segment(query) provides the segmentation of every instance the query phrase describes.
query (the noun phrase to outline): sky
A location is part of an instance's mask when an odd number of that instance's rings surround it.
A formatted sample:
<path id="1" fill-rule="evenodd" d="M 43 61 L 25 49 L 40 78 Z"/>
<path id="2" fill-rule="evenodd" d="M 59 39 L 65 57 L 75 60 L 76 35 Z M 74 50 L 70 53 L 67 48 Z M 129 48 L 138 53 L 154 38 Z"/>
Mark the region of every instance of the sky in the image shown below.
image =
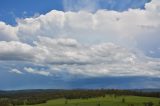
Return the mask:
<path id="1" fill-rule="evenodd" d="M 139 89 L 144 88 L 160 88 L 160 35 L 159 37 L 160 29 L 160 0 L 46 0 L 45 2 L 40 0 L 1 0 L 0 3 L 0 89 L 4 90 L 23 89 L 63 89 L 86 88 L 92 89 L 99 88 Z"/>

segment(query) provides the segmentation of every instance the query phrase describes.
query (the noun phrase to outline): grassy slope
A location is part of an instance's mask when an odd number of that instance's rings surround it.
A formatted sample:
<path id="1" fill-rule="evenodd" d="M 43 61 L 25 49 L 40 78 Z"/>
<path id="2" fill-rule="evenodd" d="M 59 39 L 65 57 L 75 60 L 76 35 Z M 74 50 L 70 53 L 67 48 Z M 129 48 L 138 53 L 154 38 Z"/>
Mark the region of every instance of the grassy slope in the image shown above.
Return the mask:
<path id="1" fill-rule="evenodd" d="M 100 106 L 128 106 L 128 104 L 132 104 L 131 103 L 135 105 L 133 106 L 144 106 L 143 103 L 144 102 L 150 102 L 150 101 L 154 103 L 154 106 L 160 106 L 160 105 L 157 104 L 160 102 L 160 99 L 156 98 L 144 97 L 130 96 L 126 96 L 122 97 L 124 96 L 113 98 L 115 97 L 107 96 L 104 98 L 96 98 L 88 99 L 88 100 L 86 99 L 82 99 L 68 100 L 68 104 L 65 104 L 65 99 L 61 99 L 53 100 L 48 101 L 46 104 L 42 104 L 34 105 L 33 106 L 99 106 L 97 105 L 98 103 L 102 104 Z M 125 103 L 122 103 L 122 98 L 125 98 Z M 31 106 L 33 105 L 29 105 Z"/>

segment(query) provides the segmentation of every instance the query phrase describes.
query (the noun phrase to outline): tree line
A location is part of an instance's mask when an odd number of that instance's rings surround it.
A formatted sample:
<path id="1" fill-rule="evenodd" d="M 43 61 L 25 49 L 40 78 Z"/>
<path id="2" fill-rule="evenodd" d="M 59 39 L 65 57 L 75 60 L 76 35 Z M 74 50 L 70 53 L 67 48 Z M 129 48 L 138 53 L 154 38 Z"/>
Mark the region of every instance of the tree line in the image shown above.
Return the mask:
<path id="1" fill-rule="evenodd" d="M 49 100 L 53 99 L 64 98 L 67 100 L 72 99 L 84 99 L 100 97 L 104 97 L 107 95 L 114 95 L 116 98 L 116 96 L 127 95 L 140 96 L 151 97 L 155 97 L 160 98 L 160 92 L 145 92 L 130 90 L 126 90 L 108 89 L 93 89 L 95 90 L 87 89 L 89 90 L 85 89 L 67 90 L 55 90 L 49 89 L 47 90 L 29 90 L 11 91 L 0 91 L 0 106 L 12 106 L 25 105 L 23 104 L 29 105 L 45 103 Z"/>

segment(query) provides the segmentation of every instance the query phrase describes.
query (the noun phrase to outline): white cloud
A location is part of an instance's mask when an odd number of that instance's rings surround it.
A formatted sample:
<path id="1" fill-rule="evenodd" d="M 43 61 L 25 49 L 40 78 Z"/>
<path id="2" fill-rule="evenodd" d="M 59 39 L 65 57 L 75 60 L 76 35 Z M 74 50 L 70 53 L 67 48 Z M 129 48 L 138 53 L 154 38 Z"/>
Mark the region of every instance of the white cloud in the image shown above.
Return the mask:
<path id="1" fill-rule="evenodd" d="M 159 12 L 160 10 L 160 1 L 158 0 L 152 0 L 151 2 L 146 4 L 145 8 L 150 11 L 155 12 Z"/>
<path id="2" fill-rule="evenodd" d="M 17 69 L 13 69 L 9 72 L 19 74 L 23 74 L 23 72 L 22 72 Z"/>
<path id="3" fill-rule="evenodd" d="M 18 38 L 16 34 L 17 29 L 16 28 L 9 25 L 7 25 L 3 22 L 0 22 L 0 41 L 5 41 L 18 40 Z"/>
<path id="4" fill-rule="evenodd" d="M 21 19 L 17 20 L 17 26 L 11 26 L 1 22 L 0 25 L 0 61 L 25 61 L 38 64 L 42 64 L 47 66 L 51 69 L 45 71 L 37 70 L 31 67 L 27 68 L 28 67 L 23 68 L 29 73 L 49 76 L 48 75 L 55 73 L 64 72 L 75 75 L 78 74 L 90 76 L 118 76 L 122 75 L 127 76 L 154 76 L 158 77 L 160 74 L 159 70 L 160 68 L 160 60 L 145 56 L 145 54 L 138 52 L 149 46 L 159 46 L 159 42 L 160 24 L 160 20 L 159 6 L 160 4 L 158 0 L 154 0 L 145 6 L 146 10 L 135 9 L 131 9 L 127 11 L 123 12 L 110 11 L 104 10 L 100 10 L 95 13 L 86 12 L 86 11 L 73 12 L 51 11 L 44 15 L 40 15 L 36 17 Z M 145 46 L 147 43 L 147 47 Z"/>
<path id="5" fill-rule="evenodd" d="M 27 44 L 21 43 L 23 42 L 13 41 L 10 42 L 2 41 L 0 43 L 0 60 L 28 60 L 32 59 L 32 55 L 33 55 L 31 52 L 32 48 L 33 47 Z"/>
<path id="6" fill-rule="evenodd" d="M 12 48 L 10 52 L 8 50 L 7 52 L 9 52 L 9 56 L 14 56 L 14 59 L 14 60 L 27 61 L 33 63 L 40 64 L 44 65 L 48 67 L 48 69 L 41 71 L 43 70 L 38 70 L 34 68 L 30 67 L 29 68 L 25 67 L 24 70 L 28 72 L 28 73 L 44 75 L 46 76 L 51 75 L 62 73 L 67 73 L 71 75 L 97 76 L 150 76 L 159 77 L 160 75 L 159 68 L 160 70 L 160 60 L 158 59 L 150 58 L 137 51 L 128 49 L 114 44 L 112 43 L 106 43 L 91 45 L 85 45 L 78 42 L 74 39 L 68 38 L 64 38 L 54 39 L 43 37 L 39 37 L 39 41 L 35 42 L 35 46 L 31 46 L 24 44 L 20 44 L 17 46 L 13 46 L 12 42 L 4 43 L 9 46 L 6 48 Z M 7 56 L 6 51 L 4 48 L 0 53 L 1 58 L 7 57 Z M 21 47 L 26 48 L 26 47 L 30 48 L 27 51 L 22 50 L 20 48 L 18 53 L 17 49 Z M 6 58 L 9 60 L 8 61 L 13 59 L 13 58 Z M 25 58 L 28 57 L 27 59 Z"/>
<path id="7" fill-rule="evenodd" d="M 110 42 L 117 43 L 123 45 L 141 45 L 142 41 L 143 39 L 144 45 L 148 39 L 146 38 L 152 35 L 154 37 L 152 40 L 158 36 L 160 25 L 160 19 L 159 21 L 160 15 L 158 11 L 157 11 L 159 7 L 158 5 L 160 4 L 158 0 L 152 0 L 152 2 L 146 4 L 146 10 L 135 9 L 131 9 L 127 11 L 123 12 L 110 11 L 104 10 L 100 10 L 95 13 L 85 12 L 86 11 L 72 12 L 65 12 L 53 10 L 44 15 L 39 15 L 41 16 L 31 18 L 19 19 L 17 22 L 18 25 L 14 27 L 12 26 L 7 26 L 14 31 L 6 31 L 5 35 L 10 36 L 12 37 L 17 36 L 19 37 L 20 41 L 30 42 L 30 43 L 35 40 L 37 40 L 37 36 L 45 36 L 54 38 L 55 37 L 60 37 L 65 36 L 80 40 L 82 42 L 89 43 L 106 42 Z M 10 32 L 17 32 L 14 34 L 10 34 Z M 149 9 L 153 7 L 156 9 Z M 5 26 L 3 25 L 3 28 L 7 27 Z M 3 38 L 0 39 L 4 40 Z"/>
<path id="8" fill-rule="evenodd" d="M 45 71 L 38 71 L 34 69 L 29 67 L 30 68 L 25 67 L 24 70 L 29 73 L 33 74 L 37 74 L 45 76 L 49 76 L 51 74 L 49 72 Z"/>
<path id="9" fill-rule="evenodd" d="M 42 36 L 54 38 L 61 37 L 67 37 L 76 39 L 81 42 L 85 43 L 89 43 L 94 44 L 92 43 L 108 42 L 112 42 L 120 45 L 127 46 L 135 48 L 139 47 L 140 49 L 147 48 L 148 46 L 152 46 L 153 48 L 156 39 L 159 39 L 158 33 L 160 33 L 159 31 L 160 25 L 160 19 L 159 21 L 160 16 L 157 12 L 155 13 L 151 11 L 147 8 L 147 10 L 131 9 L 129 11 L 121 12 L 112 11 L 100 10 L 95 13 L 91 13 L 83 11 L 75 12 L 66 12 L 56 11 L 54 10 L 44 15 L 40 15 L 39 17 L 22 19 L 18 21 L 18 25 L 14 28 L 19 30 L 17 30 L 17 35 L 21 41 L 25 42 L 30 43 L 36 40 L 38 36 Z M 147 45 L 147 47 L 142 46 Z M 159 44 L 157 40 L 158 45 Z M 151 50 L 146 50 L 149 51 Z"/>

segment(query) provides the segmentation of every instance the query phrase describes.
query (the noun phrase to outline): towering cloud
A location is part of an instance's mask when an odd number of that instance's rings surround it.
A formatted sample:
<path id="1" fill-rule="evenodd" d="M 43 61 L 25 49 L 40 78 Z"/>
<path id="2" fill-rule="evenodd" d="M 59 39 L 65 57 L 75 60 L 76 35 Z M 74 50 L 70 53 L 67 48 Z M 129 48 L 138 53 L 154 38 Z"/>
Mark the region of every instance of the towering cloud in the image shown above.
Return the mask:
<path id="1" fill-rule="evenodd" d="M 18 68 L 16 71 L 14 66 L 10 67 L 13 68 L 12 72 L 21 73 L 19 70 L 29 73 L 43 75 L 47 76 L 51 75 L 55 75 L 63 73 L 66 73 L 70 75 L 97 76 L 145 76 L 160 77 L 160 58 L 153 58 L 144 54 L 150 53 L 152 47 L 157 50 L 152 50 L 155 55 L 159 53 L 158 49 L 160 44 L 157 39 L 160 39 L 159 32 L 160 34 L 160 18 L 159 7 L 160 3 L 159 0 L 153 0 L 145 5 L 146 10 L 136 9 L 130 9 L 127 11 L 122 12 L 103 10 L 98 10 L 97 12 L 93 13 L 87 11 L 69 12 L 65 12 L 53 10 L 46 14 L 31 18 L 19 19 L 16 26 L 7 25 L 3 22 L 0 22 L 0 58 L 1 62 L 12 61 L 21 61 L 22 64 L 28 62 L 33 64 L 29 66 L 21 65 L 17 64 L 16 68 Z M 94 2 L 91 6 L 95 7 L 94 6 Z M 45 66 L 45 69 L 42 67 Z"/>

